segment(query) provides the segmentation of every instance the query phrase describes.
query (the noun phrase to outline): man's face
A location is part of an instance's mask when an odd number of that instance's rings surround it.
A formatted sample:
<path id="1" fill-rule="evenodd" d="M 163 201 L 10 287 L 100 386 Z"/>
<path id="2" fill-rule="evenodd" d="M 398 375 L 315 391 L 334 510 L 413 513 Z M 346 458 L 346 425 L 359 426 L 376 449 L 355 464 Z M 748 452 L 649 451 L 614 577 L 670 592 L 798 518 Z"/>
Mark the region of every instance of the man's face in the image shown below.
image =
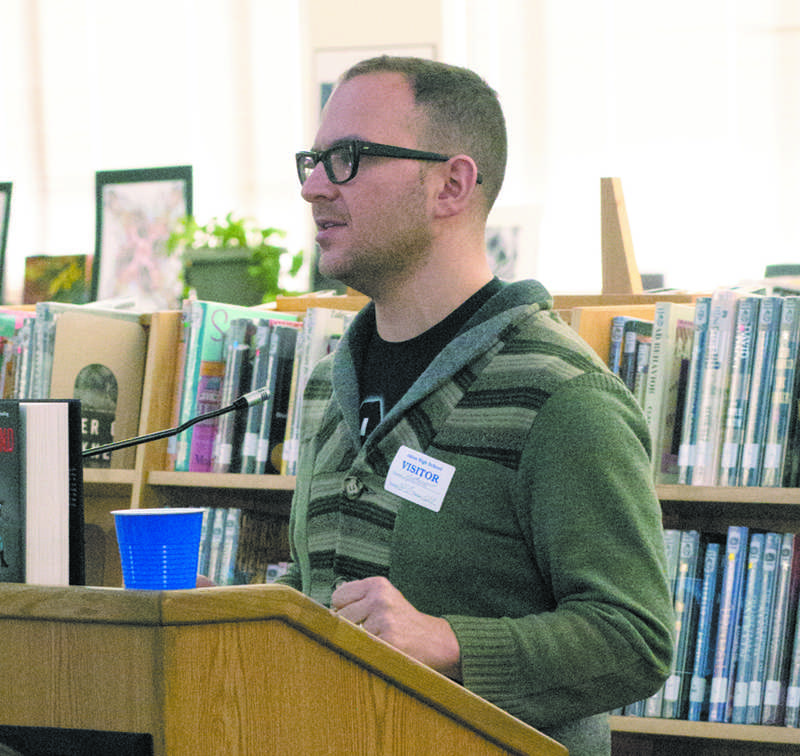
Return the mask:
<path id="1" fill-rule="evenodd" d="M 429 206 L 424 184 L 425 164 L 412 160 L 362 156 L 357 175 L 345 184 L 331 184 L 320 162 L 303 185 L 301 195 L 311 204 L 318 233 L 316 238 L 320 249 L 319 268 L 322 274 L 341 281 L 371 296 L 379 294 L 383 287 L 403 283 L 427 256 L 431 241 Z M 342 140 L 357 139 L 410 148 L 418 148 L 417 133 L 421 115 L 413 103 L 413 95 L 404 77 L 398 74 L 380 73 L 359 76 L 339 86 L 326 105 L 314 145 L 314 150 L 323 150 Z"/>

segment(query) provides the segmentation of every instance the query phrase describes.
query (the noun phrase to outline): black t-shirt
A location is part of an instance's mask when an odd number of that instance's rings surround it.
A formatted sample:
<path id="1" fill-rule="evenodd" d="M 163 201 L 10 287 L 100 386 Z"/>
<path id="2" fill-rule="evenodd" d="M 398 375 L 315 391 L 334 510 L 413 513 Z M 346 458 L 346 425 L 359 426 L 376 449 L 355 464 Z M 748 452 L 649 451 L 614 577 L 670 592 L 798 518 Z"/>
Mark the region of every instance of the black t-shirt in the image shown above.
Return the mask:
<path id="1" fill-rule="evenodd" d="M 374 330 L 369 340 L 359 374 L 361 434 L 362 441 L 366 438 L 439 353 L 457 334 L 464 325 L 481 307 L 490 298 L 502 288 L 501 280 L 494 278 L 443 320 L 418 336 L 404 342 L 386 342 Z"/>

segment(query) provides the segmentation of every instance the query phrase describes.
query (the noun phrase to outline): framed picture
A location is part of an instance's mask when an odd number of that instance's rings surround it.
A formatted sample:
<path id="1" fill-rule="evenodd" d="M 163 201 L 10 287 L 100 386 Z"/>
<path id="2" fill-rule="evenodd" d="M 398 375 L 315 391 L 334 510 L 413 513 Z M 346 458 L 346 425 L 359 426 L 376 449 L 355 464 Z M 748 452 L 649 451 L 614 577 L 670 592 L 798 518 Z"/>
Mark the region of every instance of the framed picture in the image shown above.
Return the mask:
<path id="1" fill-rule="evenodd" d="M 4 280 L 4 276 L 5 254 L 10 215 L 10 207 L 12 187 L 12 182 L 0 182 L 0 292 L 2 292 Z"/>
<path id="2" fill-rule="evenodd" d="M 167 254 L 166 241 L 179 218 L 192 214 L 192 166 L 175 166 L 146 169 L 100 171 L 96 172 L 96 235 L 92 282 L 92 300 L 131 299 L 135 308 L 143 310 L 175 309 L 180 293 L 179 277 L 180 260 Z"/>

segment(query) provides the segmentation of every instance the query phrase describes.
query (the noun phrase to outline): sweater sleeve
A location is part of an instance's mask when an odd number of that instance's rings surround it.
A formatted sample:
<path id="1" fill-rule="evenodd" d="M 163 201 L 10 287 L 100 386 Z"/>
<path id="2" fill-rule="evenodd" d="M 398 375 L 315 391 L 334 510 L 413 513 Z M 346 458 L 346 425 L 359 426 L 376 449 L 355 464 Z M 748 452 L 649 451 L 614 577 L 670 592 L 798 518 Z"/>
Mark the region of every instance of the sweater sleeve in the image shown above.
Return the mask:
<path id="1" fill-rule="evenodd" d="M 658 690 L 668 674 L 672 650 L 672 606 L 666 578 L 661 512 L 655 493 L 649 457 L 650 443 L 644 419 L 633 398 L 610 376 L 595 373 L 570 380 L 546 401 L 533 425 L 520 468 L 515 506 L 537 567 L 552 590 L 553 610 L 516 618 L 447 616 L 461 647 L 464 686 L 537 727 L 552 727 L 639 700 Z"/>

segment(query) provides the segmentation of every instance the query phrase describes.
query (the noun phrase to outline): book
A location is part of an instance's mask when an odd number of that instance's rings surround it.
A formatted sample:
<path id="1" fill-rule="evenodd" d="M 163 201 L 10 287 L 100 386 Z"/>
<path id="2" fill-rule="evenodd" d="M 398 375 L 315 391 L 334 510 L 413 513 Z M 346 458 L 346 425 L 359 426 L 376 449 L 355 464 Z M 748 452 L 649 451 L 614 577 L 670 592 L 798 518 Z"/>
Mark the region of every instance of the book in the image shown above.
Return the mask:
<path id="1" fill-rule="evenodd" d="M 712 294 L 701 388 L 698 410 L 694 458 L 691 485 L 715 485 L 718 478 L 722 436 L 722 417 L 728 394 L 732 347 L 737 305 L 740 294 L 734 290 L 720 289 Z"/>
<path id="2" fill-rule="evenodd" d="M 774 380 L 776 355 L 783 303 L 783 297 L 771 296 L 763 298 L 760 306 L 751 379 L 750 401 L 746 417 L 737 485 L 756 486 L 760 485 L 763 460 L 763 452 Z"/>
<path id="3" fill-rule="evenodd" d="M 710 695 L 708 722 L 728 722 L 731 711 L 730 701 L 733 688 L 733 675 L 737 645 L 749 532 L 746 526 L 730 526 L 727 531 L 725 551 L 725 564 L 721 589 L 718 626 Z"/>
<path id="4" fill-rule="evenodd" d="M 761 296 L 752 295 L 743 297 L 738 304 L 734 334 L 728 400 L 724 410 L 724 415 L 718 484 L 725 486 L 737 485 L 739 474 L 747 411 L 750 404 L 751 382 Z"/>
<path id="5" fill-rule="evenodd" d="M 251 389 L 250 381 L 251 365 L 251 340 L 257 328 L 253 322 L 247 319 L 238 319 L 233 321 L 226 337 L 224 349 L 224 370 L 221 393 L 220 406 L 227 406 Z M 212 453 L 212 472 L 240 472 L 241 448 L 249 412 L 236 411 L 224 414 L 217 418 L 217 424 Z"/>
<path id="6" fill-rule="evenodd" d="M 206 361 L 201 363 L 196 398 L 196 412 L 199 416 L 221 408 L 222 386 L 224 371 L 224 363 L 220 361 Z M 211 417 L 198 422 L 193 429 L 190 446 L 189 472 L 211 472 L 213 452 L 219 417 Z"/>
<path id="7" fill-rule="evenodd" d="M 685 388 L 692 345 L 694 313 L 694 305 L 658 302 L 655 307 L 652 337 L 643 409 L 653 443 L 653 462 L 654 476 L 657 483 L 676 483 L 678 478 L 678 452 L 679 442 L 675 443 L 676 418 L 683 417 L 681 401 L 685 396 Z"/>
<path id="8" fill-rule="evenodd" d="M 792 533 L 783 533 L 777 572 L 769 638 L 767 646 L 766 661 L 764 676 L 764 691 L 761 724 L 768 725 L 779 725 L 783 723 L 791 657 L 791 644 L 794 634 L 800 573 L 800 537 Z"/>
<path id="9" fill-rule="evenodd" d="M 33 583 L 47 585 L 83 584 L 85 575 L 83 525 L 83 476 L 81 463 L 80 406 L 76 400 L 48 401 L 0 399 L 0 454 L 2 503 L 0 507 L 0 539 L 3 543 L 0 561 L 0 581 Z"/>
<path id="10" fill-rule="evenodd" d="M 269 390 L 269 396 L 262 406 L 255 460 L 255 474 L 265 473 L 277 474 L 281 472 L 294 359 L 298 332 L 298 327 L 276 324 L 272 330 L 269 347 L 266 385 Z"/>
<path id="11" fill-rule="evenodd" d="M 654 310 L 654 303 L 636 304 L 623 304 L 578 306 L 570 308 L 569 321 L 571 326 L 595 351 L 604 363 L 608 366 L 611 347 L 612 322 L 615 317 L 622 316 L 636 317 L 652 321 Z"/>
<path id="12" fill-rule="evenodd" d="M 198 558 L 198 574 L 209 577 L 210 534 L 211 535 L 212 522 L 214 515 L 214 509 L 210 507 L 203 507 L 203 513 Z"/>
<path id="13" fill-rule="evenodd" d="M 227 511 L 225 507 L 213 508 L 209 516 L 208 553 L 208 560 L 206 576 L 215 581 L 218 574 L 223 546 L 226 515 Z"/>
<path id="14" fill-rule="evenodd" d="M 653 321 L 630 317 L 627 320 L 623 328 L 623 343 L 619 375 L 629 390 L 633 392 L 635 388 L 637 348 L 639 341 L 644 338 L 652 338 Z"/>
<path id="15" fill-rule="evenodd" d="M 674 600 L 676 582 L 680 557 L 681 531 L 676 529 L 664 529 L 663 534 L 666 562 L 667 579 L 671 596 Z M 664 685 L 655 693 L 645 699 L 643 715 L 650 717 L 660 717 L 662 712 L 664 693 Z"/>
<path id="16" fill-rule="evenodd" d="M 702 544 L 700 531 L 695 530 L 681 531 L 680 540 L 680 548 L 673 602 L 675 617 L 675 643 L 673 659 L 669 676 L 665 684 L 661 716 L 665 718 L 686 718 L 688 713 L 689 695 L 701 595 L 700 566 L 699 562 L 702 556 Z"/>
<path id="17" fill-rule="evenodd" d="M 257 324 L 252 340 L 253 357 L 252 362 L 250 391 L 266 387 L 271 393 L 276 389 L 272 383 L 277 379 L 277 373 L 270 374 L 271 368 L 277 368 L 276 353 L 281 350 L 277 341 L 282 337 L 274 334 L 278 327 L 286 327 L 286 324 L 279 321 L 263 320 Z M 258 472 L 257 458 L 259 453 L 259 444 L 262 437 L 262 427 L 265 407 L 262 405 L 249 408 L 246 414 L 244 438 L 241 447 L 240 472 L 251 474 Z M 291 365 L 281 364 L 281 370 L 293 370 L 295 346 L 291 347 L 292 361 Z M 290 327 L 300 330 L 301 326 L 298 324 Z M 284 352 L 289 346 L 287 342 L 283 347 Z M 296 335 L 293 341 L 296 347 L 297 340 Z M 268 447 L 262 454 L 268 454 Z M 286 355 L 282 354 L 281 360 L 285 359 Z M 261 465 L 262 473 L 265 465 Z M 290 376 L 287 380 L 292 381 Z"/>
<path id="18" fill-rule="evenodd" d="M 756 623 L 754 628 L 753 655 L 749 680 L 747 706 L 745 724 L 760 724 L 762 712 L 767 651 L 775 593 L 775 588 L 782 541 L 782 534 L 775 532 L 766 532 L 762 559 L 761 580 L 757 590 Z"/>
<path id="19" fill-rule="evenodd" d="M 749 690 L 753 672 L 756 632 L 758 620 L 757 615 L 761 577 L 763 570 L 763 556 L 765 541 L 765 533 L 755 532 L 750 534 L 745 579 L 745 589 L 739 645 L 737 654 L 731 722 L 737 724 L 746 724 Z"/>
<path id="20" fill-rule="evenodd" d="M 303 393 L 312 370 L 319 360 L 334 350 L 356 313 L 352 311 L 340 310 L 318 307 L 312 307 L 307 310 L 298 339 L 290 387 L 286 437 L 283 453 L 281 471 L 285 475 L 296 475 L 298 447 L 299 443 L 299 426 L 302 413 Z"/>
<path id="21" fill-rule="evenodd" d="M 789 727 L 796 728 L 800 727 L 800 621 L 795 616 L 795 631 L 793 641 L 793 649 L 786 698 L 784 721 L 784 726 Z"/>
<path id="22" fill-rule="evenodd" d="M 229 507 L 224 512 L 224 518 L 221 549 L 214 579 L 217 585 L 230 585 L 235 583 L 235 572 L 236 556 L 239 542 L 241 518 L 241 509 L 234 507 Z"/>
<path id="23" fill-rule="evenodd" d="M 724 567 L 724 546 L 720 542 L 711 540 L 707 543 L 704 551 L 702 584 L 697 633 L 692 670 L 687 718 L 691 721 L 705 721 L 708 716 L 711 684 L 719 615 L 720 586 Z"/>
<path id="24" fill-rule="evenodd" d="M 649 332 L 645 330 L 638 336 L 636 348 L 636 366 L 634 378 L 633 393 L 641 408 L 644 406 L 646 388 L 652 339 L 652 325 Z"/>
<path id="25" fill-rule="evenodd" d="M 203 363 L 222 362 L 222 352 L 225 335 L 234 319 L 239 318 L 250 318 L 254 320 L 264 316 L 266 311 L 256 308 L 199 300 L 190 300 L 187 306 L 187 336 L 186 355 L 180 404 L 179 425 L 199 415 L 197 404 L 198 384 Z M 189 471 L 191 442 L 194 428 L 190 428 L 177 435 L 175 469 L 179 471 Z M 296 316 L 286 313 L 269 313 L 268 317 L 288 321 L 296 321 Z"/>
<path id="26" fill-rule="evenodd" d="M 82 445 L 85 450 L 136 436 L 138 431 L 147 345 L 147 335 L 138 318 L 118 318 L 95 313 L 85 308 L 59 313 L 55 320 L 55 337 L 53 346 L 52 371 L 48 394 L 50 398 L 76 398 L 81 400 L 82 426 Z M 134 447 L 85 458 L 83 467 L 133 468 L 136 451 Z"/>
<path id="27" fill-rule="evenodd" d="M 790 432 L 795 416 L 795 400 L 798 353 L 800 349 L 800 296 L 789 296 L 784 299 L 776 355 L 773 388 L 769 406 L 760 485 L 765 486 L 782 486 L 786 458 L 786 450 Z"/>
<path id="28" fill-rule="evenodd" d="M 621 315 L 617 315 L 612 318 L 608 362 L 609 369 L 616 375 L 620 376 L 621 361 L 623 346 L 624 326 L 631 316 Z"/>

